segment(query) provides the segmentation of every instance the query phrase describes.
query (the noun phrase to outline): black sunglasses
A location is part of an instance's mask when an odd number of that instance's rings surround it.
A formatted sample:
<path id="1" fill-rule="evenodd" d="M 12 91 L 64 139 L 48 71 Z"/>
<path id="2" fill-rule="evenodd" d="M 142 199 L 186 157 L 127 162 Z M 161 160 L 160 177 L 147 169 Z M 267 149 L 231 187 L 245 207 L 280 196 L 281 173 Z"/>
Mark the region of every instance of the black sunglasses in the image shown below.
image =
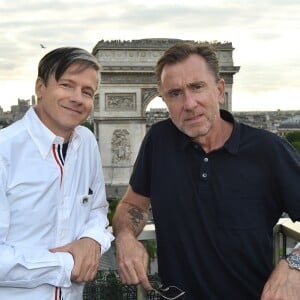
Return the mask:
<path id="1" fill-rule="evenodd" d="M 152 286 L 152 290 L 154 291 L 163 298 L 169 300 L 173 300 L 178 299 L 182 296 L 185 295 L 185 291 L 184 291 L 179 288 L 175 286 L 170 286 L 164 287 L 162 286 L 158 288 L 153 288 Z M 185 299 L 183 298 L 182 298 L 180 299 Z"/>

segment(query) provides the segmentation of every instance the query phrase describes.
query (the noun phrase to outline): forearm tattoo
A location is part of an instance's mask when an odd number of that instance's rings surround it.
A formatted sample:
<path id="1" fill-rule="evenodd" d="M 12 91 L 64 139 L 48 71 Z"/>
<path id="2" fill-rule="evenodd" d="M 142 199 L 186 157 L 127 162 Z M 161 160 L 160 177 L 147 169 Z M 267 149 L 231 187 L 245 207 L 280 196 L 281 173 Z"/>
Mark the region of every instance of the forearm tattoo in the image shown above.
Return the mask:
<path id="1" fill-rule="evenodd" d="M 132 224 L 135 231 L 139 228 L 138 227 L 143 220 L 144 219 L 143 212 L 142 210 L 136 207 L 131 207 L 128 211 L 128 212 L 131 217 Z"/>

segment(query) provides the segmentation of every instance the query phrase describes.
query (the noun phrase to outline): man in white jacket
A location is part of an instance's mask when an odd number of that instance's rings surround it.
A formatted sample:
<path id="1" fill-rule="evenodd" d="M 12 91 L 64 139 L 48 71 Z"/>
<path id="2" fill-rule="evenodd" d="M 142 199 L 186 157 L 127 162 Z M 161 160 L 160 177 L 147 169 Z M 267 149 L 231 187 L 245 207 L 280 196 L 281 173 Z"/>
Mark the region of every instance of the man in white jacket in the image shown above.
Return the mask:
<path id="1" fill-rule="evenodd" d="M 108 250 L 113 237 L 106 229 L 108 225 L 107 216 L 108 206 L 105 193 L 105 187 L 98 145 L 92 132 L 79 124 L 86 120 L 92 109 L 94 96 L 98 86 L 99 76 L 99 66 L 95 57 L 85 50 L 78 48 L 65 47 L 53 50 L 42 58 L 39 64 L 35 89 L 38 100 L 36 107 L 30 108 L 22 119 L 0 131 L 0 299 L 27 300 L 37 299 L 50 300 L 81 300 L 84 282 L 93 280 L 97 272 L 101 254 Z"/>

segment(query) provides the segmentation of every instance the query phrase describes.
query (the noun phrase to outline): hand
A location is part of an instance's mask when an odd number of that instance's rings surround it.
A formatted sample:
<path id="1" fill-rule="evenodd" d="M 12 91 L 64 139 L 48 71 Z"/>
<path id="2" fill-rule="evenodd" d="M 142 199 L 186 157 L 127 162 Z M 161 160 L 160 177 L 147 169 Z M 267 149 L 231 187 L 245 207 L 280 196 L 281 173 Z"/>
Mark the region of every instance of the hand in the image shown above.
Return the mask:
<path id="1" fill-rule="evenodd" d="M 97 273 L 99 265 L 100 259 L 100 252 L 101 248 L 98 242 L 90 238 L 82 238 L 82 239 L 72 242 L 64 246 L 48 250 L 53 253 L 58 252 L 66 252 L 70 253 L 73 257 L 74 261 L 74 265 L 73 269 L 71 273 L 71 280 L 77 282 L 83 282 L 92 281 L 95 277 Z"/>
<path id="2" fill-rule="evenodd" d="M 300 271 L 295 269 L 291 269 L 288 264 L 285 260 L 281 260 L 276 267 L 265 285 L 262 295 L 261 300 L 296 300 L 300 299 Z"/>
<path id="3" fill-rule="evenodd" d="M 149 257 L 147 252 L 143 244 L 139 242 L 136 238 L 131 235 L 119 235 L 116 240 L 117 260 L 118 265 L 119 269 L 119 274 L 123 284 L 134 285 L 138 284 L 142 284 L 146 290 L 152 290 L 152 286 L 149 282 L 147 274 Z"/>

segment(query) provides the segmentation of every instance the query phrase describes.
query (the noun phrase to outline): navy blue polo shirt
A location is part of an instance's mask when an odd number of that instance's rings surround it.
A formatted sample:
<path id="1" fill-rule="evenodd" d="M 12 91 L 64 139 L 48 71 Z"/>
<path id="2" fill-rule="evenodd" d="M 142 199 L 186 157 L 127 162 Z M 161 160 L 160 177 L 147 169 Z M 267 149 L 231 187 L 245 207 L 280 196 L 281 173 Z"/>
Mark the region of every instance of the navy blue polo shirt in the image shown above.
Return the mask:
<path id="1" fill-rule="evenodd" d="M 204 152 L 200 145 L 192 142 L 190 138 L 177 129 L 169 119 L 154 124 L 144 138 L 130 180 L 130 184 L 135 192 L 150 198 L 156 230 L 158 246 L 158 258 L 159 274 L 164 284 L 177 286 L 186 291 L 186 299 L 192 300 L 247 299 L 251 300 L 259 299 L 264 285 L 272 270 L 273 246 L 273 228 L 283 212 L 287 212 L 293 220 L 300 219 L 300 157 L 289 143 L 272 133 L 236 122 L 229 112 L 221 110 L 221 118 L 233 123 L 233 132 L 223 147 L 208 153 Z"/>

